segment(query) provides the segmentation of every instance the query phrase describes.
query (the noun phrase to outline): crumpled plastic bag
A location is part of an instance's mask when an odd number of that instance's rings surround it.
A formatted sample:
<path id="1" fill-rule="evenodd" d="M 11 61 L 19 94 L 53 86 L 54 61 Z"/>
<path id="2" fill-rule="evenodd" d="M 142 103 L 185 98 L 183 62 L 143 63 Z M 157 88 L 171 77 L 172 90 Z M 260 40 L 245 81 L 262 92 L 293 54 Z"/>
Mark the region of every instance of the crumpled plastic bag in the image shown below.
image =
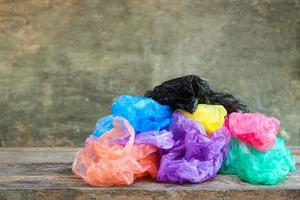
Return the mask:
<path id="1" fill-rule="evenodd" d="M 266 152 L 262 152 L 241 142 L 234 138 L 231 141 L 229 154 L 224 162 L 220 171 L 221 174 L 235 174 L 239 176 L 242 180 L 249 182 L 253 184 L 259 184 L 274 185 L 284 180 L 288 173 L 296 170 L 295 161 L 290 152 L 288 148 L 284 145 L 284 141 L 282 138 L 278 138 L 275 146 Z"/>
<path id="2" fill-rule="evenodd" d="M 208 83 L 200 78 L 199 76 L 193 75 L 184 76 L 166 81 L 157 86 L 151 91 L 147 91 L 145 94 L 146 97 L 149 97 L 162 104 L 171 106 L 174 110 L 177 109 L 183 109 L 191 113 L 195 111 L 199 103 L 208 103 L 208 97 L 210 90 Z"/>
<path id="3" fill-rule="evenodd" d="M 91 137 L 86 142 L 85 147 L 77 152 L 72 167 L 72 171 L 77 175 L 81 177 L 84 181 L 93 186 L 129 185 L 136 179 L 140 177 L 151 175 L 152 178 L 155 178 L 157 173 L 159 158 L 157 146 L 143 144 L 134 144 L 134 139 L 135 135 L 134 130 L 127 120 L 121 117 L 115 117 L 113 122 L 114 128 L 100 137 Z M 129 137 L 128 143 L 125 146 L 120 144 L 119 141 Z"/>
<path id="4" fill-rule="evenodd" d="M 199 183 L 215 177 L 222 164 L 222 163 L 226 156 L 229 149 L 230 134 L 225 126 L 213 134 L 208 135 L 200 124 L 188 118 L 180 112 L 173 112 L 173 121 L 169 129 L 173 134 L 173 137 L 175 141 L 175 146 L 164 153 L 161 158 L 160 167 L 157 176 L 157 181 L 162 182 L 183 183 L 188 182 L 195 183 Z"/>
<path id="5" fill-rule="evenodd" d="M 160 149 L 166 149 L 164 150 L 171 149 L 175 144 L 175 142 L 173 138 L 173 133 L 169 131 L 163 130 L 159 132 L 154 131 L 148 132 L 143 132 L 139 134 L 136 135 L 134 142 L 134 144 L 149 144 L 157 147 Z"/>
<path id="6" fill-rule="evenodd" d="M 172 148 L 175 144 L 175 142 L 173 138 L 173 133 L 169 131 L 163 130 L 159 132 L 156 131 L 142 132 L 138 134 L 136 134 L 134 142 L 134 144 L 147 144 L 152 145 L 156 147 L 160 150 L 166 150 Z M 120 140 L 120 144 L 125 144 L 128 142 L 129 138 L 124 139 Z"/>
<path id="7" fill-rule="evenodd" d="M 112 129 L 113 127 L 113 121 L 114 117 L 113 115 L 109 115 L 104 117 L 103 117 L 98 120 L 95 127 L 92 135 L 95 137 L 99 137 L 104 133 Z"/>
<path id="8" fill-rule="evenodd" d="M 180 110 L 184 115 L 200 123 L 205 129 L 208 134 L 210 134 L 216 131 L 222 127 L 224 123 L 225 116 L 227 115 L 226 109 L 221 105 L 215 105 L 199 104 L 195 112 L 192 114 L 183 110 Z"/>
<path id="9" fill-rule="evenodd" d="M 223 105 L 229 114 L 233 112 L 249 112 L 247 106 L 241 103 L 240 100 L 231 94 L 226 92 L 222 92 L 214 91 L 210 88 L 207 82 L 196 75 L 189 75 L 166 81 L 157 86 L 152 90 L 146 92 L 144 96 L 149 97 L 164 105 L 168 105 L 172 107 L 172 109 L 181 109 L 185 110 L 190 113 L 195 112 L 198 104 L 204 104 Z"/>
<path id="10" fill-rule="evenodd" d="M 170 107 L 165 105 L 162 105 L 150 98 L 140 96 L 122 95 L 114 101 L 112 105 L 112 114 L 115 116 L 121 116 L 128 120 L 133 127 L 136 133 L 151 131 L 159 131 L 165 129 L 167 129 L 171 122 L 172 111 Z"/>
<path id="11" fill-rule="evenodd" d="M 231 133 L 233 137 L 235 137 L 241 141 L 251 146 L 252 146 L 261 151 L 266 151 L 274 146 L 276 142 L 276 136 L 278 131 L 280 127 L 280 121 L 273 117 L 268 117 L 260 113 L 232 113 L 226 118 L 225 124 Z"/>
<path id="12" fill-rule="evenodd" d="M 216 92 L 212 91 L 209 96 L 209 103 L 215 105 L 223 105 L 225 109 L 226 109 L 228 114 L 235 112 L 240 112 L 242 113 L 249 112 L 247 105 L 243 104 L 238 98 L 227 92 L 222 91 L 218 91 Z"/>

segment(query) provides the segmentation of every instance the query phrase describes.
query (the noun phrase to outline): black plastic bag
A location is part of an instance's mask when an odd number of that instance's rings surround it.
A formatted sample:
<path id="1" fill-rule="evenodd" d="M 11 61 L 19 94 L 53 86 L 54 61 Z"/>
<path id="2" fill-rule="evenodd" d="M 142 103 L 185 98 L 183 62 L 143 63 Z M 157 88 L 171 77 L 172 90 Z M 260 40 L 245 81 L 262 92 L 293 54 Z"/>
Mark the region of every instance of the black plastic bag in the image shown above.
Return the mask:
<path id="1" fill-rule="evenodd" d="M 162 104 L 171 106 L 174 109 L 183 109 L 191 113 L 195 111 L 199 103 L 209 103 L 208 98 L 210 91 L 209 85 L 206 81 L 195 75 L 189 75 L 178 78 L 172 79 L 164 82 L 157 86 L 151 91 L 146 91 L 145 96 L 153 99 Z"/>
<path id="2" fill-rule="evenodd" d="M 191 113 L 193 113 L 196 109 L 198 104 L 202 103 L 206 104 L 210 104 L 223 105 L 229 114 L 233 112 L 248 112 L 247 106 L 241 103 L 237 98 L 230 94 L 225 92 L 216 92 L 211 89 L 206 81 L 195 75 L 189 75 L 166 81 L 157 86 L 151 91 L 147 91 L 145 94 L 146 97 L 149 97 L 162 104 L 171 106 L 172 109 L 183 109 Z"/>
<path id="3" fill-rule="evenodd" d="M 210 104 L 223 105 L 227 111 L 228 115 L 229 114 L 233 112 L 240 112 L 244 113 L 245 112 L 249 112 L 248 107 L 240 102 L 240 100 L 231 94 L 226 92 L 212 92 L 209 97 L 209 100 Z"/>

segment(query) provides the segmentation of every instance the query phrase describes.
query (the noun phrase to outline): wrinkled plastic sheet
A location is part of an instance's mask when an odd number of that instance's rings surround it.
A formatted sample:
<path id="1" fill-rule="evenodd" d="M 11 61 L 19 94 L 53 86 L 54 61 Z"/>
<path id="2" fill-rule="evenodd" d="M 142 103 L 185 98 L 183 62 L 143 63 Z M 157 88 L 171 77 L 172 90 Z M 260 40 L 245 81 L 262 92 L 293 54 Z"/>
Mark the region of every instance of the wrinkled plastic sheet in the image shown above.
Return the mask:
<path id="1" fill-rule="evenodd" d="M 183 110 L 180 110 L 184 115 L 196 121 L 202 125 L 205 129 L 208 134 L 214 133 L 214 132 L 218 130 L 222 127 L 224 123 L 224 119 L 227 114 L 226 109 L 221 105 L 215 105 L 199 104 L 197 107 L 196 111 L 192 114 Z"/>
<path id="2" fill-rule="evenodd" d="M 280 121 L 273 117 L 268 117 L 260 113 L 231 113 L 227 118 L 225 123 L 230 132 L 231 132 L 232 136 L 249 145 L 261 151 L 266 151 L 274 146 L 276 142 L 276 136 L 278 131 L 280 127 Z"/>
<path id="3" fill-rule="evenodd" d="M 115 117 L 113 123 L 114 128 L 107 132 L 100 137 L 89 137 L 86 142 L 85 147 L 77 152 L 72 167 L 72 172 L 81 177 L 84 181 L 93 186 L 100 186 L 127 185 L 132 184 L 135 179 L 149 175 L 153 178 L 155 178 L 157 173 L 159 160 L 158 148 L 152 145 L 144 144 L 134 144 L 135 133 L 132 127 L 127 120 L 121 117 Z M 123 140 L 129 137 L 129 141 L 124 145 L 120 144 L 120 140 Z"/>
<path id="4" fill-rule="evenodd" d="M 285 146 L 283 138 L 278 138 L 275 146 L 266 152 L 262 152 L 239 141 L 235 138 L 231 139 L 231 144 L 229 153 L 221 168 L 220 173 L 225 174 L 236 174 L 243 180 L 253 184 L 259 184 L 274 185 L 284 180 L 288 173 L 296 170 L 295 160 L 291 155 L 289 149 Z"/>
<path id="5" fill-rule="evenodd" d="M 161 158 L 160 167 L 158 172 L 157 179 L 159 182 L 186 183 L 184 182 L 199 183 L 215 177 L 222 164 L 222 163 L 226 156 L 229 148 L 230 135 L 226 127 L 224 127 L 212 134 L 208 135 L 203 127 L 198 123 L 186 117 L 180 112 L 174 112 L 173 116 L 173 120 L 169 131 L 173 133 L 173 137 L 175 141 L 174 147 L 165 151 Z"/>

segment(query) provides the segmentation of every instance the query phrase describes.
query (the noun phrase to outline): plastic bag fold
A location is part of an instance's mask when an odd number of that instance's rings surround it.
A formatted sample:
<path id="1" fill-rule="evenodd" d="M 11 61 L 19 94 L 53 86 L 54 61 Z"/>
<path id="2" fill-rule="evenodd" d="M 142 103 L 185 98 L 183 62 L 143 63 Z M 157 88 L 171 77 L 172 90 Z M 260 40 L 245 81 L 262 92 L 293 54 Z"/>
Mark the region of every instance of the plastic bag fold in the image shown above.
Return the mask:
<path id="1" fill-rule="evenodd" d="M 135 135 L 134 130 L 127 120 L 121 117 L 115 117 L 113 121 L 113 129 L 107 132 L 100 137 L 90 137 L 86 142 L 85 147 L 77 152 L 72 167 L 72 171 L 77 175 L 81 177 L 84 181 L 93 186 L 102 186 L 125 185 L 129 185 L 136 179 L 140 177 L 151 175 L 152 178 L 155 178 L 157 173 L 159 159 L 158 150 L 155 146 L 146 144 L 134 144 L 134 139 Z M 124 145 L 120 144 L 119 140 L 123 140 L 129 137 L 129 141 Z"/>
<path id="2" fill-rule="evenodd" d="M 268 117 L 260 113 L 231 113 L 227 118 L 225 123 L 233 137 L 234 137 L 247 144 L 256 148 L 261 151 L 266 151 L 274 146 L 276 142 L 276 136 L 278 131 L 280 127 L 280 121 L 273 117 Z"/>
<path id="3" fill-rule="evenodd" d="M 114 117 L 113 115 L 109 115 L 101 118 L 97 121 L 92 135 L 95 137 L 99 137 L 104 133 L 112 129 L 113 127 L 113 121 Z"/>
<path id="4" fill-rule="evenodd" d="M 183 110 L 180 110 L 184 115 L 196 121 L 202 125 L 205 129 L 208 134 L 210 134 L 216 131 L 222 127 L 224 123 L 225 116 L 227 115 L 226 109 L 221 105 L 215 105 L 199 104 L 197 107 L 196 111 L 192 114 Z"/>
<path id="5" fill-rule="evenodd" d="M 143 132 L 136 134 L 134 142 L 134 144 L 145 144 L 152 145 L 163 151 L 164 150 L 172 148 L 175 144 L 175 141 L 174 141 L 172 132 L 164 130 L 163 130 L 159 132 L 155 131 L 145 132 Z M 125 144 L 128 142 L 129 138 L 127 138 L 119 141 L 120 144 Z"/>
<path id="6" fill-rule="evenodd" d="M 174 141 L 172 132 L 164 130 L 163 130 L 159 132 L 154 131 L 148 132 L 143 132 L 139 134 L 136 135 L 134 142 L 136 144 L 149 144 L 155 146 L 160 149 L 168 149 L 172 148 L 175 144 L 175 141 Z"/>
<path id="7" fill-rule="evenodd" d="M 204 128 L 198 123 L 188 118 L 180 112 L 174 112 L 172 122 L 170 126 L 169 131 L 173 133 L 173 137 L 175 141 L 174 147 L 168 150 L 162 155 L 159 169 L 157 179 L 159 182 L 186 183 L 184 182 L 198 183 L 214 178 L 220 168 L 229 148 L 230 134 L 225 126 L 213 134 L 209 135 L 206 133 Z"/>
<path id="8" fill-rule="evenodd" d="M 243 104 L 238 98 L 231 94 L 227 92 L 221 91 L 216 91 L 218 92 L 212 91 L 209 96 L 209 103 L 215 105 L 222 105 L 226 109 L 228 114 L 235 112 L 238 112 L 245 113 L 249 112 L 247 105 Z"/>
<path id="9" fill-rule="evenodd" d="M 221 168 L 220 173 L 225 174 L 235 174 L 239 176 L 242 180 L 249 182 L 253 184 L 259 184 L 274 185 L 284 180 L 288 173 L 296 170 L 295 160 L 291 155 L 289 149 L 285 146 L 283 138 L 277 138 L 276 145 L 272 148 L 266 152 L 262 152 L 239 141 L 235 137 L 231 141 L 230 150 L 228 155 Z"/>

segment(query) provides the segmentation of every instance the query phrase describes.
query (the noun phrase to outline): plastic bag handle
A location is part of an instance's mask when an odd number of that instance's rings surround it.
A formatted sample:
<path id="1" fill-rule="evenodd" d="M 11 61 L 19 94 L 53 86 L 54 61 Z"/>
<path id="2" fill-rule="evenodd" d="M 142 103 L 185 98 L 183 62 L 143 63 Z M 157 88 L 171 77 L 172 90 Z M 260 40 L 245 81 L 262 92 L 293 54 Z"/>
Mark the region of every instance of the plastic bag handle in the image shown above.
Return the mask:
<path id="1" fill-rule="evenodd" d="M 104 141 L 109 141 L 109 138 L 115 138 L 120 137 L 120 138 L 124 137 L 124 132 L 127 132 L 130 136 L 128 141 L 121 152 L 119 153 L 130 153 L 133 147 L 135 137 L 135 133 L 133 128 L 129 123 L 129 122 L 122 117 L 118 116 L 116 116 L 113 121 L 114 129 L 123 129 L 124 131 L 117 132 L 117 133 L 114 131 L 110 131 L 105 134 L 101 136 L 101 140 Z M 124 130 L 125 129 L 127 130 Z"/>

